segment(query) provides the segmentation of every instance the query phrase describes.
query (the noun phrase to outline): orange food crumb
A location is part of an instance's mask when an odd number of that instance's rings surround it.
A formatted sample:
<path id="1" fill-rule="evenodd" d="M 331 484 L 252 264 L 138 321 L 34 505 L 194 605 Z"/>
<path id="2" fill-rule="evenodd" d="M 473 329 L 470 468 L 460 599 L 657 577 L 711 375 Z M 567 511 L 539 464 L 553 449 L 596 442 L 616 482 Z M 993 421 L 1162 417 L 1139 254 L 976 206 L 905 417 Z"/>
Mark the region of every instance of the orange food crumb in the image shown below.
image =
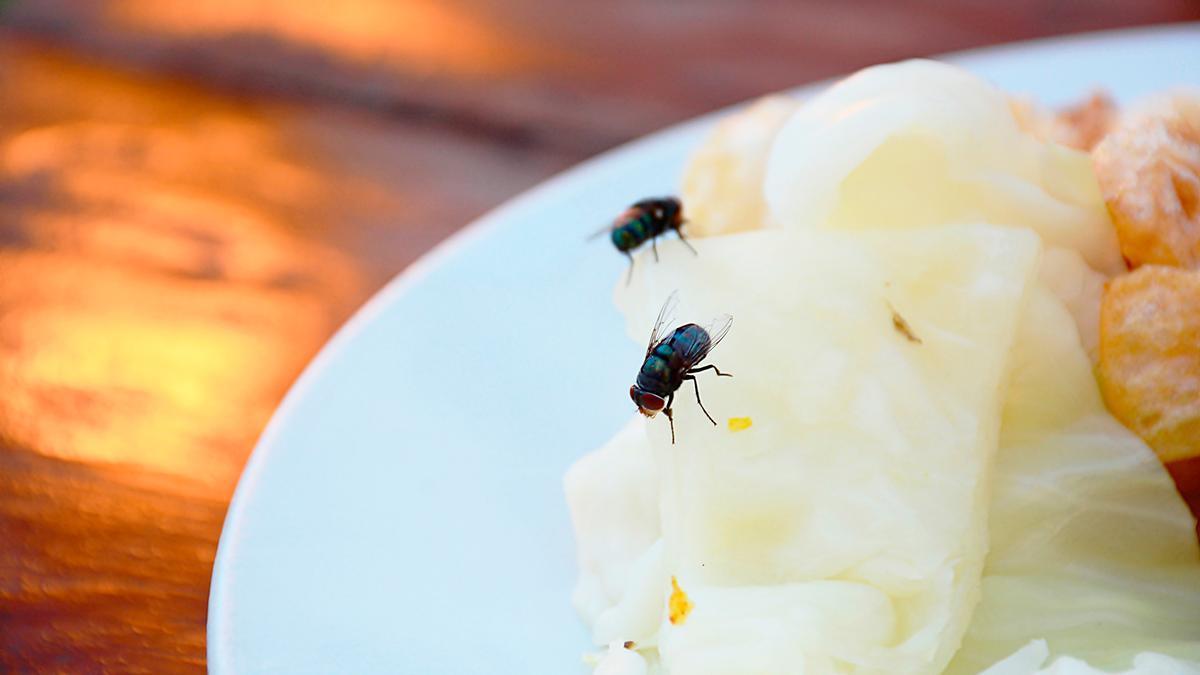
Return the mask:
<path id="1" fill-rule="evenodd" d="M 728 419 L 728 427 L 730 431 L 735 432 L 742 431 L 751 427 L 752 425 L 752 419 L 749 417 L 732 417 Z"/>
<path id="2" fill-rule="evenodd" d="M 672 625 L 680 625 L 685 621 L 693 606 L 685 592 L 679 587 L 676 577 L 672 575 L 671 579 L 672 589 L 668 604 L 669 612 L 669 619 Z"/>

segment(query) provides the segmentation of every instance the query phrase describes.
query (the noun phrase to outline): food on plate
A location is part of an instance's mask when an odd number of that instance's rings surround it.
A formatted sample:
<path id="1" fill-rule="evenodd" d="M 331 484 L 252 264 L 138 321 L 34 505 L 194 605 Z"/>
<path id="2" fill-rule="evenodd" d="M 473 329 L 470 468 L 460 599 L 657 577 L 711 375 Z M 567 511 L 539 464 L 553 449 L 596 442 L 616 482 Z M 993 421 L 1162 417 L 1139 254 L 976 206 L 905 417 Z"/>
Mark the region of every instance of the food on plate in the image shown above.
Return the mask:
<path id="1" fill-rule="evenodd" d="M 987 669 L 982 675 L 1025 675 L 1031 673 L 1035 675 L 1114 675 L 1114 671 L 1100 670 L 1079 659 L 1068 657 L 1060 657 L 1051 664 L 1046 663 L 1051 651 L 1045 641 L 1039 640 L 1031 643 L 1009 657 Z M 1159 654 L 1146 653 L 1137 655 L 1133 660 L 1132 669 L 1120 671 L 1119 675 L 1197 675 L 1200 670 L 1186 662 Z"/>
<path id="2" fill-rule="evenodd" d="M 704 406 L 729 419 L 718 427 L 700 406 L 675 406 L 674 430 L 635 416 L 612 440 L 571 467 L 564 481 L 576 537 L 580 577 L 572 599 L 597 645 L 611 645 L 595 672 L 712 675 L 1034 675 L 1038 673 L 1200 673 L 1200 580 L 1200 555 L 1191 515 L 1153 450 L 1109 413 L 1092 370 L 1111 337 L 1099 328 L 1104 284 L 1128 272 L 1089 156 L 1019 124 L 1007 96 L 966 71 L 934 62 L 912 61 L 864 70 L 803 104 L 773 97 L 720 123 L 684 171 L 684 197 L 696 254 L 667 241 L 656 265 L 638 265 L 614 293 L 629 336 L 639 344 L 659 321 L 662 302 L 677 290 L 681 319 L 736 315 L 739 326 L 721 343 L 720 366 L 738 376 L 706 389 Z M 1104 101 L 1083 106 L 1074 119 L 1080 129 L 1101 124 Z M 638 659 L 614 647 L 632 641 Z"/>
<path id="3" fill-rule="evenodd" d="M 773 230 L 696 241 L 700 258 L 663 251 L 663 273 L 639 274 L 618 299 L 632 331 L 653 321 L 641 297 L 660 297 L 667 282 L 689 290 L 681 299 L 681 315 L 707 315 L 722 307 L 738 317 L 739 326 L 721 345 L 721 367 L 739 375 L 705 391 L 706 405 L 734 414 L 753 413 L 755 436 L 712 429 L 698 408 L 680 407 L 676 416 L 680 442 L 665 454 L 654 444 L 667 430 L 648 426 L 652 455 L 670 470 L 661 476 L 662 564 L 686 592 L 692 606 L 686 620 L 658 633 L 658 651 L 670 673 L 778 672 L 785 667 L 819 669 L 853 657 L 876 672 L 910 673 L 945 666 L 961 638 L 977 594 L 985 550 L 986 487 L 999 419 L 1003 363 L 1016 331 L 1022 298 L 1036 277 L 1038 239 L 1026 230 L 976 225 L 948 230 L 939 227 L 908 230 L 901 238 L 879 231 Z M 923 337 L 918 346 L 893 328 L 893 306 Z"/>
<path id="4" fill-rule="evenodd" d="M 1068 311 L 1044 286 L 1029 297 L 1011 359 L 989 511 L 989 549 L 982 579 L 982 594 L 962 645 L 946 674 L 973 675 L 1032 641 L 1044 641 L 1053 655 L 1074 658 L 1108 671 L 1128 669 L 1141 652 L 1158 652 L 1190 660 L 1200 660 L 1197 626 L 1200 579 L 1194 521 L 1153 452 L 1107 412 L 1094 381 L 1091 363 L 1081 348 Z"/>
<path id="5" fill-rule="evenodd" d="M 1094 150 L 1095 170 L 1120 239 L 1122 252 L 1131 265 L 1158 264 L 1195 268 L 1200 266 L 1200 92 L 1182 92 L 1153 101 L 1125 115 L 1114 129 Z"/>
<path id="6" fill-rule="evenodd" d="M 1110 95 L 1102 91 L 1097 91 L 1081 101 L 1055 111 L 1049 111 L 1041 107 L 1035 102 L 1025 98 L 1010 99 L 1010 105 L 1014 116 L 1022 129 L 1040 140 L 1054 143 L 1078 150 L 1090 151 L 1111 129 L 1117 119 L 1117 105 Z"/>
<path id="7" fill-rule="evenodd" d="M 772 146 L 762 189 L 774 218 L 787 228 L 883 229 L 977 222 L 1011 226 L 1015 223 L 1035 231 L 1047 245 L 1076 249 L 1098 272 L 1114 273 L 1124 269 L 1113 232 L 1087 154 L 1039 141 L 1020 130 L 1002 93 L 967 72 L 930 62 L 911 62 L 898 72 L 887 65 L 862 71 L 801 106 L 782 126 Z"/>
<path id="8" fill-rule="evenodd" d="M 607 652 L 601 657 L 596 660 L 594 675 L 647 675 L 648 667 L 646 660 L 635 649 L 635 644 L 631 641 L 624 642 L 614 642 L 608 646 Z"/>
<path id="9" fill-rule="evenodd" d="M 1108 283 L 1102 306 L 1099 378 L 1106 401 L 1115 416 L 1146 440 L 1165 462 L 1200 455 L 1200 271 L 1153 265 L 1147 265 Z"/>
<path id="10" fill-rule="evenodd" d="M 750 428 L 753 423 L 752 418 L 748 417 L 732 417 L 727 421 L 728 429 L 733 432 L 743 431 Z"/>
<path id="11" fill-rule="evenodd" d="M 680 588 L 676 577 L 672 576 L 671 581 L 672 590 L 668 600 L 668 621 L 672 624 L 677 626 L 684 623 L 694 606 L 689 599 L 686 593 Z"/>
<path id="12" fill-rule="evenodd" d="M 714 236 L 756 228 L 769 216 L 764 198 L 760 189 L 766 168 L 767 156 L 776 133 L 800 104 L 793 99 L 782 96 L 768 96 L 754 103 L 744 111 L 721 120 L 703 145 L 695 150 L 682 178 L 682 196 L 692 222 L 691 231 L 697 236 Z"/>

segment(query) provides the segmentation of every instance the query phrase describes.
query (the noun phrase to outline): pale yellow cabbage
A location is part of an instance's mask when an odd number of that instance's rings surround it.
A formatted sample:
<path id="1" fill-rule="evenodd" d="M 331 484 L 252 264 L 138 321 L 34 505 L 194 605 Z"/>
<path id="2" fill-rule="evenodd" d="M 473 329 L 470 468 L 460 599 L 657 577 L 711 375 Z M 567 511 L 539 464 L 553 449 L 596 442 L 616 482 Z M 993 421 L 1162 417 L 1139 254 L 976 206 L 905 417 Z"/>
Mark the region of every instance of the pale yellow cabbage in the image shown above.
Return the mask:
<path id="1" fill-rule="evenodd" d="M 579 460 L 566 474 L 565 486 L 574 527 L 577 534 L 577 557 L 581 575 L 572 598 L 575 608 L 592 627 L 596 645 L 634 639 L 645 645 L 657 630 L 665 597 L 665 572 L 661 570 L 661 545 L 650 551 L 661 535 L 658 507 L 660 492 L 658 476 L 645 436 L 644 426 L 635 420 L 603 447 Z"/>
<path id="2" fill-rule="evenodd" d="M 1102 281 L 1121 265 L 1115 239 L 1084 155 L 1040 143 L 1018 131 L 1003 95 L 964 71 L 928 62 L 908 62 L 866 70 L 806 104 L 779 127 L 783 101 L 753 107 L 715 132 L 687 169 L 686 208 L 694 233 L 739 232 L 696 239 L 697 258 L 681 247 L 662 247 L 660 264 L 643 252 L 632 285 L 618 287 L 616 298 L 635 340 L 643 341 L 664 297 L 682 288 L 679 323 L 733 313 L 734 329 L 709 359 L 735 378 L 700 376 L 705 405 L 722 425 L 714 429 L 700 413 L 689 385 L 675 397 L 677 445 L 671 445 L 665 419 L 636 419 L 611 443 L 573 468 L 566 483 L 578 543 L 582 577 L 574 599 L 599 645 L 630 638 L 646 649 L 651 671 L 702 675 L 899 673 L 1088 674 L 1115 668 L 1139 675 L 1194 672 L 1181 659 L 1200 659 L 1200 564 L 1191 517 L 1152 452 L 1104 411 L 1090 368 Z M 674 575 L 694 607 L 678 626 L 667 621 L 666 605 Z M 735 433 L 723 424 L 729 417 L 750 417 L 751 428 Z M 898 313 L 919 344 L 893 325 Z"/>
<path id="3" fill-rule="evenodd" d="M 1044 250 L 1040 270 L 1040 283 L 1061 301 L 1073 317 L 1081 343 L 1093 363 L 1097 363 L 1099 358 L 1099 334 L 1101 302 L 1107 277 L 1091 268 L 1075 250 L 1061 247 L 1049 247 Z"/>
<path id="4" fill-rule="evenodd" d="M 814 673 L 938 673 L 956 647 L 977 594 L 984 549 L 985 488 L 999 422 L 1001 382 L 1024 295 L 1036 272 L 1037 238 L 1018 230 L 979 226 L 911 232 L 899 242 L 891 234 L 769 231 L 697 241 L 701 256 L 665 247 L 660 264 L 641 266 L 618 300 L 630 318 L 630 333 L 643 335 L 659 307 L 645 299 L 664 297 L 663 284 L 680 284 L 691 290 L 681 305 L 681 319 L 711 316 L 719 306 L 737 315 L 735 330 L 713 355 L 713 362 L 741 377 L 705 380 L 704 395 L 709 409 L 722 416 L 753 415 L 753 428 L 737 433 L 708 425 L 686 389 L 676 403 L 678 444 L 673 446 L 664 419 L 648 428 L 660 482 L 666 575 L 674 575 L 694 599 L 695 610 L 682 626 L 663 625 L 657 638 L 666 668 L 685 673 L 758 672 L 735 665 L 753 654 L 770 673 L 802 661 Z M 568 482 L 575 522 L 587 529 L 588 501 L 574 472 Z M 629 611 L 631 588 L 601 617 L 620 616 L 631 633 L 646 625 Z M 913 343 L 894 328 L 892 310 L 900 311 L 922 342 Z M 595 467 L 631 444 L 624 436 L 589 462 Z M 775 626 L 769 633 L 744 622 L 755 618 Z M 580 537 L 585 551 L 598 548 L 593 539 Z M 793 607 L 785 618 L 772 609 L 782 605 Z M 644 644 L 650 635 L 624 636 Z"/>
<path id="5" fill-rule="evenodd" d="M 1123 269 L 1116 239 L 1087 154 L 1037 140 L 1019 130 L 1003 93 L 966 71 L 933 61 L 912 61 L 864 69 L 802 106 L 775 135 L 763 187 L 774 220 L 786 227 L 876 228 L 925 226 L 942 223 L 984 222 L 1035 229 L 1047 244 L 1075 249 L 1097 270 L 1111 274 Z"/>
<path id="6" fill-rule="evenodd" d="M 947 674 L 974 674 L 1036 638 L 1047 640 L 1051 657 L 1068 655 L 1102 668 L 1128 668 L 1134 655 L 1147 650 L 1200 661 L 1200 560 L 1192 517 L 1153 452 L 1106 412 L 1068 312 L 1052 294 L 1040 289 L 1028 305 L 1017 343 L 996 468 L 991 513 L 991 546 L 983 581 L 983 599 L 974 616 L 966 641 Z"/>
<path id="7" fill-rule="evenodd" d="M 1084 661 L 1071 657 L 1059 657 L 1048 665 L 1049 649 L 1044 640 L 1035 640 L 985 671 L 980 675 L 1200 675 L 1200 666 L 1160 654 L 1142 653 L 1135 656 L 1130 668 L 1118 672 L 1099 669 Z"/>
<path id="8" fill-rule="evenodd" d="M 762 228 L 769 214 L 761 188 L 769 151 L 777 131 L 799 105 L 794 99 L 781 96 L 769 96 L 758 101 L 745 110 L 720 121 L 702 146 L 694 152 L 683 175 L 681 198 L 686 205 L 687 229 L 689 236 L 704 237 Z"/>

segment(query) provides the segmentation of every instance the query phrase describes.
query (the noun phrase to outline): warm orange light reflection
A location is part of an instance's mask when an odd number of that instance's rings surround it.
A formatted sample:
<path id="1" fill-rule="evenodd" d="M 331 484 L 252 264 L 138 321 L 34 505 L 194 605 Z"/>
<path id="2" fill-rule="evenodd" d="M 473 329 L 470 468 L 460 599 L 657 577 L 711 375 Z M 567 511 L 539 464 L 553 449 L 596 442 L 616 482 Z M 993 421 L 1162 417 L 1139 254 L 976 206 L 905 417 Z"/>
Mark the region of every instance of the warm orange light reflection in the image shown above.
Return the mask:
<path id="1" fill-rule="evenodd" d="M 0 302 L 15 309 L 6 316 L 5 337 L 23 347 L 0 356 L 0 366 L 9 385 L 0 406 L 9 437 L 50 454 L 94 463 L 132 463 L 206 482 L 226 482 L 240 467 L 241 453 L 221 452 L 222 447 L 246 447 L 295 369 L 295 361 L 308 353 L 328 328 L 317 306 L 301 307 L 285 292 L 244 292 L 236 289 L 200 294 L 193 280 L 160 280 L 151 287 L 140 275 L 66 256 L 26 255 L 20 260 L 0 255 L 0 264 L 12 274 L 0 282 Z M 39 298 L 36 303 L 13 302 L 16 295 Z M 288 343 L 284 336 L 296 336 L 300 343 Z"/>
<path id="2" fill-rule="evenodd" d="M 295 375 L 365 292 L 365 281 L 342 253 L 315 237 L 346 209 L 346 198 L 364 190 L 292 138 L 287 115 L 234 106 L 176 86 L 140 86 L 128 79 L 31 55 L 7 72 L 12 103 L 0 117 L 0 175 L 6 216 L 0 229 L 0 439 L 39 453 L 98 465 L 132 465 L 228 491 L 253 441 Z M 55 115 L 38 112 L 48 104 Z"/>
<path id="3" fill-rule="evenodd" d="M 344 252 L 365 223 L 388 222 L 398 205 L 368 172 L 329 152 L 325 133 L 344 140 L 344 127 L 318 111 L 227 100 L 162 78 L 124 75 L 16 41 L 0 40 L 0 580 L 0 672 L 203 672 L 208 578 L 227 502 L 246 456 L 288 386 L 332 331 L 376 284 Z"/>
<path id="4" fill-rule="evenodd" d="M 276 37 L 359 62 L 386 62 L 416 70 L 451 70 L 462 73 L 483 74 L 513 69 L 535 57 L 533 48 L 501 30 L 500 26 L 451 3 L 434 0 L 362 0 L 344 3 L 309 0 L 211 0 L 204 2 L 179 2 L 160 0 L 119 0 L 109 8 L 110 18 L 147 31 L 184 36 L 258 35 Z"/>

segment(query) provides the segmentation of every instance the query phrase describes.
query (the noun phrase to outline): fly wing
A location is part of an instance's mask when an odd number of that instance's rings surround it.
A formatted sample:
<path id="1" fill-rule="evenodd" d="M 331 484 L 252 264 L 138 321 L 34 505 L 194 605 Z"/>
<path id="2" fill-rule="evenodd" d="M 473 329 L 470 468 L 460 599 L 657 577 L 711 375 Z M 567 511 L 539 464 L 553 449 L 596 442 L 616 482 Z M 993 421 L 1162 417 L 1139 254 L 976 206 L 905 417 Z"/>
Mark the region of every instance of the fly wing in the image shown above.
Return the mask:
<path id="1" fill-rule="evenodd" d="M 665 301 L 659 313 L 655 323 L 652 329 L 646 353 L 648 356 L 653 349 L 664 337 L 664 328 L 670 324 L 673 315 L 678 303 L 678 291 L 673 291 Z"/>
<path id="2" fill-rule="evenodd" d="M 611 233 L 616 226 L 615 224 L 609 224 L 600 229 L 597 230 L 591 234 L 586 238 L 586 241 L 591 241 L 603 235 Z"/>
<path id="3" fill-rule="evenodd" d="M 635 218 L 640 214 L 639 206 L 635 205 L 624 209 L 612 222 L 589 235 L 586 240 L 591 241 L 605 234 L 608 234 Z"/>
<path id="4" fill-rule="evenodd" d="M 705 342 L 696 342 L 690 345 L 681 355 L 685 365 L 689 368 L 699 363 L 724 339 L 731 329 L 733 318 L 730 314 L 724 314 L 703 327 L 710 339 Z"/>

